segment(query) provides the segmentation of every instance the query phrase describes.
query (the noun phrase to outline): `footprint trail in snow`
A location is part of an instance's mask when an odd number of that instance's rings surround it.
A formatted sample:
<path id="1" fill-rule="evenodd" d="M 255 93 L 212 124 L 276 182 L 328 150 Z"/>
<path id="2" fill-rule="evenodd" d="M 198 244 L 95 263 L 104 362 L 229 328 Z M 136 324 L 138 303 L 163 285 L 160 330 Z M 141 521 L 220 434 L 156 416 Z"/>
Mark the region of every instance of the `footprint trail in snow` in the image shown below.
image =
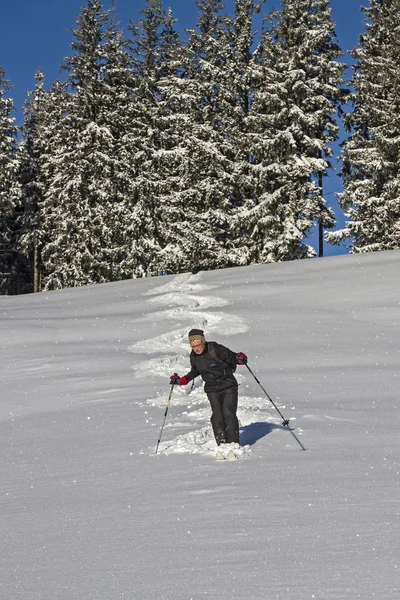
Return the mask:
<path id="1" fill-rule="evenodd" d="M 162 393 L 143 402 L 143 406 L 153 406 L 165 408 L 167 383 L 172 373 L 184 374 L 190 369 L 187 333 L 190 328 L 200 328 L 205 330 L 209 340 L 228 335 L 244 333 L 248 329 L 243 320 L 236 315 L 222 310 L 230 304 L 227 300 L 210 294 L 214 286 L 201 283 L 202 273 L 196 275 L 188 274 L 176 275 L 172 280 L 145 293 L 149 297 L 148 302 L 154 305 L 155 311 L 147 314 L 147 318 L 154 322 L 178 321 L 182 326 L 159 336 L 142 340 L 130 346 L 129 351 L 147 356 L 135 362 L 135 370 L 137 378 L 142 373 L 156 375 L 163 378 Z M 158 454 L 184 453 L 214 455 L 217 449 L 210 423 L 211 410 L 201 379 L 197 379 L 184 387 L 174 389 L 172 400 L 159 449 Z M 238 417 L 241 428 L 241 439 L 243 446 L 235 452 L 239 455 L 247 455 L 257 436 L 264 435 L 280 421 L 272 417 L 267 408 L 265 398 L 245 396 L 239 387 L 239 402 Z M 239 384 L 245 382 L 245 377 L 237 371 L 235 375 Z"/>

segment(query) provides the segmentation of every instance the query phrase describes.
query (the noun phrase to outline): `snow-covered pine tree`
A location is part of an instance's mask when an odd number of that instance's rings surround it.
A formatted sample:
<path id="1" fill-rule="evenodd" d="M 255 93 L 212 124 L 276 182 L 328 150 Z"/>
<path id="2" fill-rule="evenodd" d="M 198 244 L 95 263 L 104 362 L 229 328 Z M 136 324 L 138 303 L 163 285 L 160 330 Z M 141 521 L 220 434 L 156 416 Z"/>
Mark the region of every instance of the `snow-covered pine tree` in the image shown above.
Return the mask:
<path id="1" fill-rule="evenodd" d="M 347 93 L 343 86 L 343 75 L 346 65 L 338 60 L 342 55 L 336 36 L 334 23 L 332 19 L 331 0 L 284 0 L 278 23 L 274 31 L 274 39 L 285 51 L 287 58 L 287 77 L 285 85 L 289 98 L 293 105 L 290 111 L 291 129 L 297 147 L 306 166 L 305 177 L 309 178 L 307 171 L 312 174 L 313 183 L 306 195 L 308 205 L 304 211 L 304 222 L 301 229 L 306 234 L 308 230 L 307 219 L 312 226 L 318 223 L 320 231 L 319 254 L 323 255 L 323 228 L 332 228 L 335 224 L 334 213 L 326 204 L 323 194 L 323 179 L 328 169 L 332 168 L 331 159 L 333 153 L 332 144 L 338 138 L 339 128 L 337 121 L 337 113 Z"/>
<path id="2" fill-rule="evenodd" d="M 7 95 L 11 87 L 10 82 L 6 79 L 4 70 L 0 67 L 0 273 L 14 272 L 17 267 L 16 262 L 17 256 L 13 238 L 14 220 L 14 211 L 19 192 L 17 177 L 18 163 L 16 155 L 17 151 L 17 138 L 18 130 L 15 124 L 15 119 L 12 115 L 14 108 L 13 100 Z"/>
<path id="3" fill-rule="evenodd" d="M 17 136 L 18 130 L 15 124 L 15 119 L 12 115 L 14 108 L 13 99 L 7 96 L 11 87 L 10 82 L 6 79 L 4 70 L 0 66 L 0 210 L 2 215 L 13 208 L 16 196 L 15 191 L 18 188 L 15 175 L 17 168 L 16 154 L 17 144 Z"/>
<path id="4" fill-rule="evenodd" d="M 269 165 L 274 162 L 274 157 L 271 153 L 271 142 L 273 137 L 271 115 L 277 108 L 270 99 L 266 100 L 267 94 L 265 90 L 267 71 L 264 64 L 264 40 L 254 28 L 254 22 L 264 2 L 257 2 L 253 0 L 235 0 L 235 16 L 227 23 L 227 44 L 224 86 L 224 96 L 227 100 L 221 115 L 221 128 L 231 147 L 234 165 L 233 177 L 234 187 L 231 197 L 231 215 L 229 221 L 230 234 L 235 244 L 235 253 L 241 264 L 277 260 L 271 252 L 271 246 L 275 245 L 275 235 L 273 229 L 273 221 L 277 212 L 276 202 L 277 196 L 272 197 L 271 192 L 274 188 L 269 169 Z M 271 85 L 271 93 L 274 98 L 277 81 L 274 76 Z M 270 243 L 270 247 L 266 248 L 267 239 Z"/>
<path id="5" fill-rule="evenodd" d="M 303 249 L 299 250 L 297 231 L 291 236 L 292 225 L 288 208 L 289 192 L 292 188 L 289 166 L 295 161 L 296 150 L 293 144 L 288 122 L 287 93 L 284 83 L 284 76 L 280 71 L 277 45 L 267 28 L 255 41 L 254 20 L 263 5 L 251 0 L 236 0 L 235 5 L 235 16 L 230 28 L 230 54 L 228 58 L 227 80 L 234 112 L 224 123 L 227 137 L 232 142 L 235 164 L 235 186 L 234 201 L 235 209 L 232 213 L 231 225 L 238 249 L 242 254 L 242 260 L 249 264 L 253 262 L 273 262 L 293 258 L 294 253 L 302 255 Z"/>
<path id="6" fill-rule="evenodd" d="M 112 249 L 113 279 L 121 279 L 141 276 L 143 272 L 143 256 L 138 252 L 132 252 L 132 240 L 131 236 L 132 210 L 131 200 L 137 175 L 137 170 L 135 162 L 132 158 L 132 125 L 137 116 L 136 93 L 138 85 L 137 75 L 134 71 L 134 67 L 128 42 L 124 40 L 123 33 L 118 27 L 114 20 L 113 12 L 110 10 L 107 30 L 105 32 L 104 50 L 107 61 L 103 74 L 102 121 L 109 129 L 113 139 L 114 152 L 111 174 L 114 197 L 110 205 L 112 227 Z"/>
<path id="7" fill-rule="evenodd" d="M 57 197 L 52 198 L 48 193 L 52 180 L 60 170 L 61 166 L 55 159 L 60 149 L 68 145 L 68 132 L 64 126 L 63 122 L 67 113 L 69 96 L 66 83 L 54 81 L 49 91 L 42 88 L 41 75 L 34 92 L 29 94 L 25 106 L 23 136 L 20 152 L 20 169 L 19 178 L 22 184 L 21 201 L 23 212 L 19 242 L 19 246 L 27 257 L 31 257 L 34 280 L 34 291 L 40 291 L 47 283 L 47 279 L 52 269 L 51 260 L 48 268 L 43 265 L 42 250 L 47 251 L 54 243 L 54 237 L 63 216 L 59 209 L 66 209 L 58 201 Z"/>
<path id="8" fill-rule="evenodd" d="M 336 60 L 341 54 L 336 41 L 328 0 L 283 0 L 280 11 L 270 15 L 269 24 L 262 36 L 261 64 L 263 69 L 254 92 L 250 121 L 259 135 L 264 134 L 264 139 L 251 152 L 253 164 L 257 165 L 263 186 L 258 186 L 256 197 L 248 200 L 246 222 L 253 227 L 251 234 L 254 241 L 252 260 L 287 260 L 314 256 L 314 250 L 304 242 L 306 235 L 316 223 L 326 227 L 334 226 L 334 212 L 326 206 L 322 190 L 322 180 L 330 164 L 329 160 L 332 154 L 331 144 L 337 137 L 339 129 L 336 120 L 336 112 L 343 93 L 341 88 L 344 65 Z"/>
<path id="9" fill-rule="evenodd" d="M 44 76 L 39 69 L 35 75 L 36 85 L 34 91 L 29 92 L 24 107 L 24 124 L 22 128 L 22 140 L 18 148 L 18 180 L 21 187 L 18 205 L 17 232 L 17 238 L 18 247 L 29 260 L 30 268 L 26 270 L 26 284 L 36 292 L 40 290 L 40 256 L 38 234 L 41 219 L 40 206 L 43 196 L 45 185 L 43 170 L 43 163 L 45 155 L 45 147 L 41 138 L 41 128 L 49 115 L 48 111 L 50 107 L 46 101 L 46 93 L 43 88 Z"/>
<path id="10" fill-rule="evenodd" d="M 131 115 L 127 151 L 131 154 L 127 157 L 135 172 L 126 200 L 127 210 L 130 215 L 126 231 L 128 263 L 131 256 L 139 263 L 135 271 L 135 275 L 156 274 L 160 266 L 166 266 L 169 272 L 174 270 L 170 264 L 162 265 L 166 255 L 162 250 L 168 245 L 165 230 L 176 228 L 176 223 L 171 222 L 168 212 L 168 202 L 174 203 L 176 194 L 180 185 L 182 153 L 180 149 L 179 126 L 173 121 L 172 106 L 167 107 L 163 99 L 166 93 L 161 90 L 161 81 L 167 81 L 177 73 L 176 55 L 180 48 L 179 36 L 174 26 L 175 20 L 170 11 L 163 11 L 161 0 L 146 0 L 144 8 L 138 12 L 142 16 L 138 21 L 130 23 L 133 70 L 137 83 L 129 110 Z"/>
<path id="11" fill-rule="evenodd" d="M 237 259 L 232 250 L 233 245 L 229 235 L 228 223 L 232 206 L 231 201 L 233 190 L 233 158 L 232 147 L 222 127 L 222 113 L 226 112 L 227 103 L 225 97 L 225 71 L 227 48 L 226 19 L 220 13 L 223 7 L 220 0 L 198 0 L 196 4 L 198 11 L 198 21 L 195 29 L 188 30 L 189 40 L 176 57 L 177 69 L 169 68 L 170 74 L 164 76 L 160 83 L 161 94 L 160 102 L 163 113 L 163 122 L 168 123 L 175 145 L 174 151 L 176 167 L 168 193 L 163 202 L 163 230 L 165 246 L 161 254 L 162 262 L 168 271 L 176 272 L 193 269 L 197 264 L 206 269 L 219 268 L 237 263 Z"/>
<path id="12" fill-rule="evenodd" d="M 328 235 L 328 240 L 333 243 L 349 240 L 351 252 L 356 253 L 400 248 L 400 35 L 400 0 L 370 0 L 370 7 L 361 9 L 366 13 L 366 30 L 351 53 L 355 61 L 351 83 L 355 91 L 352 97 L 353 109 L 344 118 L 346 128 L 350 134 L 343 146 L 343 161 L 342 176 L 344 183 L 344 192 L 338 195 L 340 204 L 349 219 L 344 228 Z"/>
<path id="13" fill-rule="evenodd" d="M 115 280 L 132 275 L 120 268 L 122 264 L 119 216 L 123 202 L 123 194 L 120 174 L 124 167 L 121 163 L 121 153 L 114 136 L 116 129 L 115 112 L 123 114 L 124 106 L 113 92 L 114 113 L 110 113 L 110 79 L 108 69 L 115 69 L 115 60 L 108 57 L 109 41 L 112 34 L 110 27 L 110 10 L 103 11 L 102 3 L 97 0 L 90 0 L 77 17 L 77 28 L 72 32 L 74 39 L 71 45 L 74 55 L 63 60 L 63 66 L 69 73 L 68 81 L 71 90 L 65 97 L 63 114 L 59 122 L 45 168 L 48 185 L 41 208 L 44 219 L 41 229 L 43 278 L 44 288 L 49 289 Z"/>

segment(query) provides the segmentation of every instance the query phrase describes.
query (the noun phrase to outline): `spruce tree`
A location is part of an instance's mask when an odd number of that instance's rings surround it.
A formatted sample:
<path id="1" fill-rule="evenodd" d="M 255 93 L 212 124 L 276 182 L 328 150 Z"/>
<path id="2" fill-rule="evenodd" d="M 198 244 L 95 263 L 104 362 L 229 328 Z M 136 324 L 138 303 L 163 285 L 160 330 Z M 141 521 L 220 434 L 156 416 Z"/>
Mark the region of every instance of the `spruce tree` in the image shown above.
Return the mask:
<path id="1" fill-rule="evenodd" d="M 45 101 L 48 95 L 43 88 L 44 79 L 43 74 L 39 69 L 35 75 L 36 85 L 33 92 L 29 92 L 24 107 L 24 124 L 22 128 L 22 140 L 18 150 L 18 180 L 21 187 L 18 205 L 17 234 L 19 248 L 29 260 L 30 267 L 27 271 L 28 281 L 35 292 L 40 291 L 40 263 L 39 234 L 41 219 L 40 207 L 42 202 L 45 188 L 45 182 L 43 168 L 46 147 L 41 136 L 43 126 L 48 116 L 49 103 Z"/>
<path id="2" fill-rule="evenodd" d="M 232 213 L 231 226 L 244 263 L 280 261 L 292 257 L 292 242 L 289 235 L 287 206 L 290 181 L 288 174 L 288 163 L 293 160 L 294 150 L 288 130 L 287 99 L 283 76 L 279 69 L 276 44 L 268 30 L 264 30 L 255 44 L 257 32 L 253 29 L 255 18 L 262 6 L 252 0 L 236 0 L 235 5 L 235 16 L 230 28 L 230 49 L 227 72 L 228 76 L 227 84 L 234 112 L 225 120 L 227 137 L 231 140 L 235 163 L 235 176 L 234 209 Z"/>
<path id="3" fill-rule="evenodd" d="M 130 24 L 133 73 L 137 82 L 132 100 L 128 110 L 131 115 L 127 149 L 129 161 L 134 171 L 129 191 L 126 197 L 127 214 L 130 214 L 126 229 L 128 265 L 130 260 L 135 275 L 156 274 L 165 257 L 161 253 L 168 243 L 165 234 L 165 228 L 175 227 L 168 215 L 167 205 L 179 185 L 180 162 L 179 141 L 176 136 L 176 124 L 170 125 L 171 106 L 167 107 L 161 81 L 167 81 L 177 70 L 175 58 L 180 46 L 179 37 L 174 25 L 175 21 L 170 11 L 164 11 L 160 0 L 147 0 L 144 9 L 140 10 L 141 19 Z M 172 266 L 168 264 L 168 270 L 172 271 Z"/>
<path id="4" fill-rule="evenodd" d="M 17 127 L 13 116 L 14 104 L 8 93 L 11 88 L 10 82 L 6 79 L 4 70 L 0 67 L 0 273 L 13 273 L 15 279 L 18 275 L 18 260 L 13 233 L 14 229 L 14 212 L 19 192 L 17 177 L 18 164 L 17 157 Z"/>
<path id="5" fill-rule="evenodd" d="M 234 258 L 231 254 L 232 242 L 229 235 L 229 223 L 233 185 L 233 160 L 232 147 L 226 136 L 222 126 L 222 117 L 226 109 L 225 86 L 225 75 L 227 40 L 225 19 L 220 13 L 223 7 L 219 0 L 200 0 L 196 2 L 198 10 L 197 28 L 188 30 L 189 36 L 188 42 L 175 57 L 179 69 L 171 69 L 168 77 L 164 76 L 160 84 L 162 94 L 161 105 L 164 113 L 163 120 L 169 126 L 170 136 L 173 140 L 176 170 L 172 173 L 173 179 L 163 203 L 163 232 L 165 244 L 161 254 L 164 266 L 174 272 L 189 270 L 198 264 L 203 268 L 217 268 L 234 264 Z"/>
<path id="6" fill-rule="evenodd" d="M 101 1 L 90 0 L 78 16 L 76 29 L 72 31 L 74 39 L 71 46 L 75 54 L 63 60 L 63 68 L 68 71 L 69 91 L 64 93 L 62 104 L 63 110 L 60 120 L 56 119 L 49 125 L 55 136 L 44 167 L 47 180 L 47 188 L 41 208 L 43 223 L 41 228 L 43 277 L 45 288 L 55 288 L 116 280 L 132 275 L 121 267 L 123 260 L 120 217 L 123 210 L 124 198 L 120 141 L 122 133 L 115 119 L 116 114 L 123 114 L 124 106 L 114 92 L 116 55 L 110 58 L 111 38 L 116 42 L 118 35 L 110 26 L 110 11 L 103 11 Z"/>
<path id="7" fill-rule="evenodd" d="M 10 82 L 6 79 L 4 70 L 0 67 L 0 209 L 2 213 L 13 209 L 15 198 L 15 191 L 17 187 L 15 174 L 17 169 L 16 153 L 17 145 L 17 136 L 18 130 L 15 124 L 15 119 L 12 115 L 14 108 L 14 104 L 12 98 L 8 97 L 8 93 L 11 88 Z"/>
<path id="8" fill-rule="evenodd" d="M 235 15 L 226 24 L 227 39 L 225 75 L 223 82 L 224 96 L 226 100 L 221 118 L 223 134 L 230 144 L 233 163 L 233 189 L 230 196 L 231 206 L 229 222 L 229 229 L 235 248 L 230 254 L 236 256 L 236 264 L 249 264 L 253 262 L 264 261 L 265 239 L 271 237 L 271 231 L 267 232 L 265 217 L 269 218 L 272 211 L 266 196 L 267 188 L 266 168 L 272 157 L 266 154 L 266 148 L 272 135 L 264 113 L 268 110 L 259 99 L 260 86 L 265 84 L 266 71 L 263 66 L 263 40 L 254 28 L 254 21 L 264 3 L 253 0 L 235 0 Z"/>
<path id="9" fill-rule="evenodd" d="M 53 287 L 48 281 L 53 269 L 51 254 L 52 250 L 56 251 L 58 231 L 65 218 L 66 206 L 60 202 L 57 195 L 51 196 L 49 189 L 55 177 L 59 177 L 62 170 L 61 148 L 67 147 L 69 134 L 64 122 L 68 113 L 69 99 L 66 83 L 54 81 L 50 90 L 43 89 L 43 79 L 40 75 L 34 92 L 29 94 L 25 106 L 23 137 L 21 148 L 20 179 L 22 186 L 21 203 L 23 208 L 21 234 L 19 244 L 23 252 L 30 257 L 34 276 L 34 291 Z M 62 265 L 62 259 L 58 258 L 60 265 Z"/>
<path id="10" fill-rule="evenodd" d="M 370 0 L 370 7 L 361 9 L 366 13 L 365 32 L 360 37 L 358 43 L 351 53 L 355 60 L 351 82 L 354 89 L 352 97 L 353 108 L 344 118 L 346 128 L 350 135 L 343 144 L 343 162 L 342 175 L 345 190 L 339 195 L 339 202 L 349 219 L 344 228 L 329 235 L 329 241 L 336 243 L 348 240 L 353 253 L 394 249 L 400 248 L 400 40 L 400 0 Z"/>
<path id="11" fill-rule="evenodd" d="M 320 231 L 319 254 L 323 255 L 323 227 L 332 228 L 335 224 L 333 210 L 327 207 L 323 195 L 323 179 L 331 167 L 332 143 L 338 139 L 339 127 L 337 120 L 337 113 L 348 92 L 343 86 L 343 75 L 346 65 L 338 60 L 342 55 L 337 39 L 329 0 L 284 0 L 278 26 L 274 32 L 274 40 L 281 44 L 287 54 L 288 62 L 286 89 L 293 105 L 291 112 L 292 126 L 297 146 L 302 154 L 303 160 L 308 162 L 308 169 L 312 174 L 312 179 L 316 186 L 308 192 L 309 207 L 306 213 L 313 224 L 318 223 Z M 298 131 L 304 138 L 300 142 Z"/>
<path id="12" fill-rule="evenodd" d="M 254 77 L 255 84 L 248 121 L 250 131 L 254 130 L 258 137 L 254 137 L 255 144 L 248 150 L 252 171 L 255 167 L 259 174 L 259 183 L 254 189 L 253 196 L 247 199 L 244 217 L 250 239 L 247 243 L 250 260 L 263 261 L 287 260 L 312 256 L 316 253 L 306 242 L 306 236 L 317 223 L 326 227 L 334 226 L 333 211 L 327 207 L 323 196 L 322 179 L 330 165 L 331 144 L 337 138 L 339 129 L 336 120 L 336 112 L 343 94 L 341 87 L 344 65 L 336 61 L 341 54 L 335 38 L 334 28 L 327 0 L 283 0 L 280 12 L 271 14 L 261 40 L 259 68 Z"/>

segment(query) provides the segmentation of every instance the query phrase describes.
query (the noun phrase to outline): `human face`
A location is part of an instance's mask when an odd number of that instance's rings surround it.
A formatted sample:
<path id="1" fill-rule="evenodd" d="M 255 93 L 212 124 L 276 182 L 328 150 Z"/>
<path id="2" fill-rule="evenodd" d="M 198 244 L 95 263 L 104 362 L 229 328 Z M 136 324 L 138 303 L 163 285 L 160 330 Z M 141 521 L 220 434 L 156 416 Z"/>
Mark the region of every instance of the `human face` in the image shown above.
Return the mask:
<path id="1" fill-rule="evenodd" d="M 199 340 L 195 340 L 191 342 L 190 343 L 191 347 L 193 351 L 197 354 L 201 354 L 204 351 L 205 347 L 205 342 L 203 342 Z"/>

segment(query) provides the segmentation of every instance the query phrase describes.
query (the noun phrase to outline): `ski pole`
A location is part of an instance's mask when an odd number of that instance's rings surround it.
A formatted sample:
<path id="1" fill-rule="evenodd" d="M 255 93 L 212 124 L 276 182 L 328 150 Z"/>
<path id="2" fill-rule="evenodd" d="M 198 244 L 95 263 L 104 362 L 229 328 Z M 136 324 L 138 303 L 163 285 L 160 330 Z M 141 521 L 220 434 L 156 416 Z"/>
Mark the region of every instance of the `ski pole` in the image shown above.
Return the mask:
<path id="1" fill-rule="evenodd" d="M 163 431 L 164 426 L 165 424 L 168 411 L 171 401 L 172 394 L 174 386 L 176 385 L 174 381 L 171 385 L 171 388 L 165 410 L 164 417 L 156 447 L 155 452 L 155 454 L 157 454 Z M 178 375 L 175 372 L 174 375 Z"/>
<path id="2" fill-rule="evenodd" d="M 249 364 L 245 363 L 247 368 L 256 381 L 259 385 L 267 397 L 281 417 L 282 419 L 282 425 L 286 427 L 290 426 L 289 425 L 289 419 L 285 419 L 283 415 L 277 406 L 256 376 L 252 371 L 248 365 Z M 302 450 L 306 450 L 306 449 L 301 442 L 294 433 L 292 429 L 288 429 L 300 446 L 301 446 Z"/>

